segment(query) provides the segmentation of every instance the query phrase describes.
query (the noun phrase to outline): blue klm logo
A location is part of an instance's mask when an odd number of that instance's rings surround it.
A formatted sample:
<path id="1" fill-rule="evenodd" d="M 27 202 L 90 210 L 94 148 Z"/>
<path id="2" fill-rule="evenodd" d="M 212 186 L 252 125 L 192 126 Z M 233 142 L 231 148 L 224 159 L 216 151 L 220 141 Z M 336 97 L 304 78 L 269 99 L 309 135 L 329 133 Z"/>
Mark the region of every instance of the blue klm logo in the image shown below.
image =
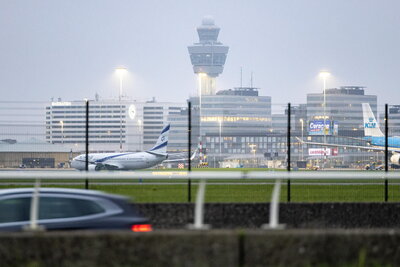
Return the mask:
<path id="1" fill-rule="evenodd" d="M 364 126 L 366 128 L 376 128 L 376 121 L 375 123 L 373 118 L 369 118 L 369 122 L 365 123 Z"/>

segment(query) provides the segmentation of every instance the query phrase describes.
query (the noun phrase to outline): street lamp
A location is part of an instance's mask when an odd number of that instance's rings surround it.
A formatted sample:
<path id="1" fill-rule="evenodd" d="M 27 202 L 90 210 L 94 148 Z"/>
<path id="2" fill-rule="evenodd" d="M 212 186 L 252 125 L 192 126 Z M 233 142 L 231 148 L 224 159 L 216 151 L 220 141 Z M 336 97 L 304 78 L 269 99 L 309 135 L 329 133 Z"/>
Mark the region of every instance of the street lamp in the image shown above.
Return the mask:
<path id="1" fill-rule="evenodd" d="M 198 76 L 198 88 L 199 106 L 199 132 L 201 135 L 201 131 L 202 113 L 202 81 L 203 77 L 207 76 L 207 74 L 205 73 L 199 73 Z"/>
<path id="2" fill-rule="evenodd" d="M 127 69 L 122 67 L 118 67 L 120 68 L 116 68 L 116 71 L 115 69 L 117 76 L 118 74 L 119 80 L 119 99 L 121 102 L 122 96 L 122 90 L 123 78 L 126 73 L 127 73 Z"/>
<path id="3" fill-rule="evenodd" d="M 138 128 L 139 136 L 139 149 L 141 152 L 142 148 L 142 139 L 141 141 L 142 133 L 142 122 L 139 118 L 138 121 L 138 126 L 139 130 Z"/>
<path id="4" fill-rule="evenodd" d="M 61 126 L 61 142 L 63 145 L 64 133 L 64 129 L 63 131 L 64 127 L 64 123 L 62 120 L 60 121 L 59 122 Z"/>
<path id="5" fill-rule="evenodd" d="M 120 152 L 122 152 L 122 102 L 121 104 L 122 96 L 122 92 L 123 76 L 127 73 L 127 69 L 122 67 L 118 67 L 120 68 L 116 68 L 116 72 L 119 77 L 119 97 L 120 115 Z"/>
<path id="6" fill-rule="evenodd" d="M 301 155 L 302 155 L 301 159 L 303 162 L 304 158 L 304 138 L 303 140 L 304 133 L 303 135 L 304 129 L 304 121 L 301 117 L 300 119 L 301 125 L 301 140 L 302 138 L 301 147 Z"/>
<path id="7" fill-rule="evenodd" d="M 330 73 L 326 71 L 321 71 L 319 75 L 323 80 L 323 130 L 324 140 L 324 144 L 326 144 L 326 81 L 327 79 L 330 75 Z M 324 148 L 324 163 L 325 165 L 326 157 L 326 148 Z"/>
<path id="8" fill-rule="evenodd" d="M 257 145 L 255 144 L 249 144 L 249 146 L 251 149 L 251 153 L 253 153 L 253 156 L 254 166 L 258 165 L 256 163 L 256 159 L 255 155 L 256 153 L 256 149 Z"/>
<path id="9" fill-rule="evenodd" d="M 222 118 L 220 118 L 218 119 L 219 125 L 219 155 L 221 161 L 221 156 L 222 142 L 221 138 L 222 132 Z"/>

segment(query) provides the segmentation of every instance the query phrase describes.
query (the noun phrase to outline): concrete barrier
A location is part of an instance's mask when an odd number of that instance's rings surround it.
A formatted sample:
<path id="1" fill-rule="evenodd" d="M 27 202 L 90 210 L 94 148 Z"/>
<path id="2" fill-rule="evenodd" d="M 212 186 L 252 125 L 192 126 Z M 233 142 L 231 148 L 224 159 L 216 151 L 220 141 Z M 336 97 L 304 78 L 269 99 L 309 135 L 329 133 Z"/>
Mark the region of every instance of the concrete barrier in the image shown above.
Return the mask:
<path id="1" fill-rule="evenodd" d="M 327 230 L 294 229 L 290 230 L 269 232 L 248 232 L 244 237 L 243 246 L 244 262 L 243 266 L 400 266 L 400 250 L 398 245 L 400 240 L 399 231 L 387 230 L 343 230 L 338 229 L 334 230 Z"/>
<path id="2" fill-rule="evenodd" d="M 289 228 L 400 228 L 400 203 L 280 203 L 279 217 L 280 223 L 284 223 Z M 210 203 L 205 205 L 205 222 L 213 227 L 218 229 L 222 228 L 226 229 L 241 228 L 258 228 L 263 224 L 268 223 L 269 217 L 269 203 L 228 203 L 224 204 L 218 203 Z M 194 209 L 194 204 L 188 203 L 152 203 L 150 204 L 135 204 L 141 213 L 150 219 L 154 226 L 159 229 L 180 229 L 184 227 L 189 223 L 193 223 Z"/>
<path id="3" fill-rule="evenodd" d="M 237 238 L 234 234 L 226 232 L 217 233 L 207 232 L 202 233 L 196 232 L 185 232 L 170 231 L 139 234 L 124 232 L 64 232 L 5 234 L 0 234 L 0 266 L 63 266 L 67 267 L 112 266 L 237 266 Z"/>
<path id="4" fill-rule="evenodd" d="M 195 231 L 185 231 L 167 230 L 141 234 L 121 232 L 54 232 L 8 234 L 0 233 L 0 266 L 105 266 L 239 266 L 400 266 L 400 230 L 346 230 L 334 229 L 326 230 L 292 229 L 291 230 L 275 231 L 249 230 L 245 231 L 229 230 Z"/>

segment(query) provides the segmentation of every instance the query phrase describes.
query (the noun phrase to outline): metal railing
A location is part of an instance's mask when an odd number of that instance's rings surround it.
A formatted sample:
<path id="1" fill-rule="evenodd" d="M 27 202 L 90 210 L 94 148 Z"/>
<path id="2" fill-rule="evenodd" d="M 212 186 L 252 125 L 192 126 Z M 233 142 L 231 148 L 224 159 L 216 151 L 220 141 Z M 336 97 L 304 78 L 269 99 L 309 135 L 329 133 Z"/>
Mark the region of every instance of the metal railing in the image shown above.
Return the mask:
<path id="1" fill-rule="evenodd" d="M 396 172 L 321 172 L 199 172 L 188 172 L 184 171 L 180 172 L 162 172 L 158 171 L 150 172 L 56 172 L 37 172 L 21 171 L 19 172 L 11 171 L 0 172 L 0 181 L 12 179 L 15 180 L 32 179 L 41 180 L 67 179 L 74 180 L 108 180 L 112 179 L 119 180 L 146 179 L 158 179 L 195 180 L 201 181 L 198 189 L 195 207 L 195 215 L 194 222 L 191 226 L 192 229 L 205 229 L 204 220 L 204 198 L 206 190 L 206 180 L 222 180 L 226 179 L 230 180 L 243 179 L 268 179 L 275 180 L 275 184 L 270 204 L 269 224 L 262 226 L 269 229 L 280 229 L 283 227 L 279 223 L 279 201 L 281 182 L 284 180 L 342 180 L 380 180 L 384 181 L 391 180 L 400 180 L 400 173 Z M 38 217 L 32 212 L 31 216 L 34 221 Z M 31 210 L 38 210 L 34 206 Z M 38 197 L 35 193 L 34 199 Z"/>

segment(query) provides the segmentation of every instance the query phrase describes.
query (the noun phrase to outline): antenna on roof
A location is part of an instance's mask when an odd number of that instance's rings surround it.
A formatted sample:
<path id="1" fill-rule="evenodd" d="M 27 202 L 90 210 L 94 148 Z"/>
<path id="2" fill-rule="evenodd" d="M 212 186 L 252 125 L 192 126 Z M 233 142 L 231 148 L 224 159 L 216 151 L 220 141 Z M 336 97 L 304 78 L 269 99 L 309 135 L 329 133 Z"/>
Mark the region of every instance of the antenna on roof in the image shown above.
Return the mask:
<path id="1" fill-rule="evenodd" d="M 251 86 L 249 87 L 253 88 L 253 72 L 252 70 L 251 75 L 250 84 Z"/>
<path id="2" fill-rule="evenodd" d="M 242 89 L 242 67 L 240 67 L 240 86 Z"/>

